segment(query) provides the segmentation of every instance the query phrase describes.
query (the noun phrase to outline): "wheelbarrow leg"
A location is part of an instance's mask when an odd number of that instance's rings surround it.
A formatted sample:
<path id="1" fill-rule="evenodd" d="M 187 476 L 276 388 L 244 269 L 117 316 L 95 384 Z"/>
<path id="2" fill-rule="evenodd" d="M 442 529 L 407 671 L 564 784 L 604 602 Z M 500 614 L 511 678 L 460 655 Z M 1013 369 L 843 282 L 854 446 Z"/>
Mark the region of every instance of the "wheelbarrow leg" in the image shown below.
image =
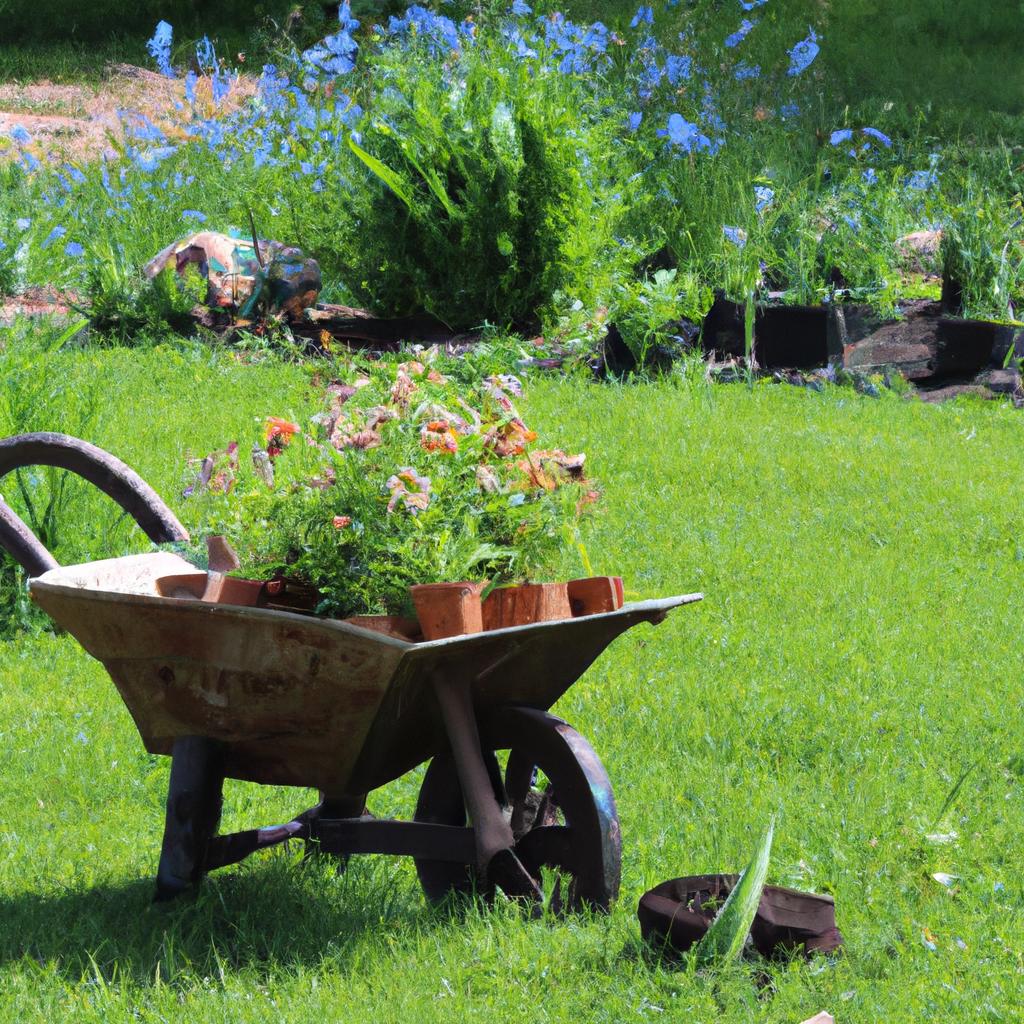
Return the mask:
<path id="1" fill-rule="evenodd" d="M 478 869 L 493 883 L 499 885 L 508 896 L 520 896 L 539 901 L 542 895 L 533 879 L 512 850 L 515 842 L 511 827 L 495 797 L 494 785 L 484 759 L 468 680 L 451 680 L 439 673 L 433 676 L 433 685 L 439 704 L 475 837 Z"/>
<path id="2" fill-rule="evenodd" d="M 216 742 L 200 737 L 189 736 L 176 739 L 173 746 L 164 835 L 157 877 L 155 901 L 171 900 L 201 881 L 204 872 L 208 846 L 216 832 L 221 816 L 223 775 L 221 749 Z"/>

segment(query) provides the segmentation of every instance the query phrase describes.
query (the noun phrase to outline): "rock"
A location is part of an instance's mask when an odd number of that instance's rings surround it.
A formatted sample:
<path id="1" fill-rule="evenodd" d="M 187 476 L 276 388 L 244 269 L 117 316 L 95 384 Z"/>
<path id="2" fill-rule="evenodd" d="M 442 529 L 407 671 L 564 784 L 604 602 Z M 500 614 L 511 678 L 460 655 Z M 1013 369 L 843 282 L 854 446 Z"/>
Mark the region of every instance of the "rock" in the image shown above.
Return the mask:
<path id="1" fill-rule="evenodd" d="M 987 400 L 1010 397 L 1019 403 L 1024 397 L 1020 373 L 1015 368 L 1005 369 L 986 369 L 972 379 L 955 382 L 948 382 L 936 387 L 924 388 L 920 389 L 920 396 L 925 402 L 936 403 L 962 397 L 971 396 Z"/>
<path id="2" fill-rule="evenodd" d="M 896 243 L 897 249 L 906 262 L 907 269 L 913 272 L 923 273 L 936 267 L 939 257 L 943 235 L 942 229 L 936 230 L 924 230 L 912 232 L 898 239 Z"/>
<path id="3" fill-rule="evenodd" d="M 901 304 L 902 320 L 878 321 L 868 307 L 855 307 L 848 309 L 836 305 L 831 319 L 829 344 L 830 352 L 841 347 L 842 366 L 847 369 L 871 373 L 896 370 L 909 380 L 923 380 L 935 375 L 939 350 L 938 331 L 942 308 L 940 303 L 924 300 Z"/>

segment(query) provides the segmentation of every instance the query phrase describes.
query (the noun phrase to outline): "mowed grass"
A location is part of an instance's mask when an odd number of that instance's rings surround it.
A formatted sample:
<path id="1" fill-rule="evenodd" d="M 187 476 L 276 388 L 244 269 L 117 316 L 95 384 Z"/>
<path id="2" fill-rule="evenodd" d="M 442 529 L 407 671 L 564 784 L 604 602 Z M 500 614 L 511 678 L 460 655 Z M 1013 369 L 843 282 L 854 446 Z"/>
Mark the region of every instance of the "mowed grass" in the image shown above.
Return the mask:
<path id="1" fill-rule="evenodd" d="M 282 849 L 212 875 L 196 902 L 157 908 L 149 903 L 159 848 L 168 761 L 147 756 L 106 672 L 66 636 L 25 636 L 0 645 L 0 922 L 0 1015 L 13 1020 L 161 1021 L 366 1020 L 797 1022 L 827 1008 L 844 1024 L 885 1020 L 1013 1020 L 1024 997 L 1024 932 L 1020 840 L 1024 817 L 1024 744 L 1019 627 L 1024 547 L 1019 535 L 1024 419 L 1007 406 L 930 406 L 900 399 L 681 382 L 611 387 L 545 378 L 531 383 L 522 412 L 547 443 L 583 451 L 604 495 L 584 539 L 594 571 L 622 573 L 631 598 L 703 590 L 705 601 L 619 639 L 555 708 L 591 740 L 614 782 L 624 838 L 622 896 L 610 918 L 531 921 L 504 903 L 453 914 L 427 908 L 408 860 L 354 858 L 345 874 Z M 87 434 L 133 464 L 184 516 L 182 455 L 216 448 L 266 414 L 302 416 L 309 411 L 308 371 L 289 365 L 246 366 L 216 355 L 112 351 L 59 357 L 52 380 L 91 381 L 103 399 Z M 634 911 L 644 889 L 673 875 L 742 868 L 772 815 L 778 818 L 769 881 L 834 894 L 846 951 L 833 960 L 748 961 L 704 976 L 662 968 L 643 953 Z M 309 804 L 310 794 L 228 785 L 224 829 L 273 823 Z M 409 776 L 370 799 L 375 812 L 411 814 L 418 778 Z M 123 551 L 132 539 L 124 529 L 105 534 L 103 505 L 88 503 L 88 536 Z M 67 423 L 68 399 L 38 401 L 34 418 Z M 959 876 L 948 889 L 931 878 L 935 871 Z M 582 574 L 571 551 L 559 573 Z M 946 798 L 970 768 L 944 817 Z"/>

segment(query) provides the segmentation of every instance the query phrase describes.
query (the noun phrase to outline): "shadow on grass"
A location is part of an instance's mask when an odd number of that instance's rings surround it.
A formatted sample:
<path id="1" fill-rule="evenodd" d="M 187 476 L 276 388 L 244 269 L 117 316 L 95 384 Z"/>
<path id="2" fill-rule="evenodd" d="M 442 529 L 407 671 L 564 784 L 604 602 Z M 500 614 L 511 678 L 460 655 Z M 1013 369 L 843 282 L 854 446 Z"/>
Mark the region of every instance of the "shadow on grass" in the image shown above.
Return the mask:
<path id="1" fill-rule="evenodd" d="M 139 984 L 167 983 L 182 974 L 213 976 L 224 970 L 255 972 L 259 976 L 329 960 L 340 971 L 358 954 L 384 959 L 401 953 L 400 937 L 407 938 L 457 923 L 467 903 L 430 909 L 404 867 L 392 858 L 353 858 L 344 874 L 317 861 L 303 862 L 284 857 L 255 858 L 241 870 L 210 875 L 197 895 L 162 904 L 153 904 L 154 883 L 149 879 L 62 893 L 28 893 L 0 897 L 0 965 L 28 959 L 56 966 L 61 976 L 74 981 L 100 970 L 106 978 L 132 979 Z"/>

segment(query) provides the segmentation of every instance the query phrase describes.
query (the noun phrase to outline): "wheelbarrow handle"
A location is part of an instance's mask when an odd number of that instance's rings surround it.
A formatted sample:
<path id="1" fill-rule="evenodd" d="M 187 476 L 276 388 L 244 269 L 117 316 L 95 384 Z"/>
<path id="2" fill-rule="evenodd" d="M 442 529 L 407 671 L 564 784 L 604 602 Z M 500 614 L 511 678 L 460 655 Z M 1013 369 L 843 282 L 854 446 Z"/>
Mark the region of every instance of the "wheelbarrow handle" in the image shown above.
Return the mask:
<path id="1" fill-rule="evenodd" d="M 0 440 L 0 479 L 13 470 L 31 466 L 48 466 L 68 470 L 87 480 L 104 492 L 134 519 L 152 541 L 159 543 L 189 540 L 189 534 L 170 509 L 149 485 L 123 462 L 95 445 L 61 433 L 39 432 L 19 435 Z M 0 545 L 33 577 L 59 566 L 55 559 L 21 519 L 0 496 Z"/>

